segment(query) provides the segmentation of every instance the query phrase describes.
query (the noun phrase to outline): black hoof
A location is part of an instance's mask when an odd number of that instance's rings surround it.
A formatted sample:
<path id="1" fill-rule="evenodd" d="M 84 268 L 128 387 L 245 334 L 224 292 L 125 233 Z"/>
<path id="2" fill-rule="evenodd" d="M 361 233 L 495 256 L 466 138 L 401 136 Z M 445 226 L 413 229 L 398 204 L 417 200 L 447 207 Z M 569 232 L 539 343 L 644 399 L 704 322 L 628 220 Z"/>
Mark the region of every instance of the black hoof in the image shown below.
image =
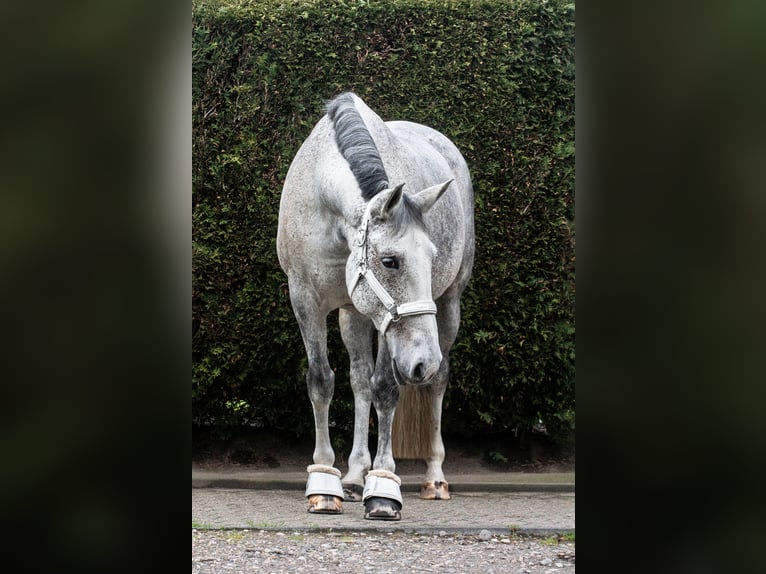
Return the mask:
<path id="1" fill-rule="evenodd" d="M 380 497 L 372 497 L 365 501 L 365 511 L 364 518 L 371 520 L 381 520 L 396 521 L 401 520 L 401 512 L 402 504 L 397 501 L 391 499 Z"/>
<path id="2" fill-rule="evenodd" d="M 343 484 L 344 497 L 346 501 L 357 502 L 362 501 L 363 491 L 363 486 L 357 484 L 349 483 L 347 484 Z"/>

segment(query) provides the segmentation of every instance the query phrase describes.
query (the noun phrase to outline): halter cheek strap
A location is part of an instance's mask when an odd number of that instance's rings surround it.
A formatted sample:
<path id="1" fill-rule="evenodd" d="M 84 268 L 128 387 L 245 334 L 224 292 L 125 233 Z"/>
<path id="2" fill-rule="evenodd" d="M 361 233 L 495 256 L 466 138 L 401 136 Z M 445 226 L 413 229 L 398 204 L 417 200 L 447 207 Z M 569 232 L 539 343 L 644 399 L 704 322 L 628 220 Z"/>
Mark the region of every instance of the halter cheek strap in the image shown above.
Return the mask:
<path id="1" fill-rule="evenodd" d="M 362 254 L 357 269 L 357 273 L 348 288 L 349 295 L 352 295 L 361 278 L 364 277 L 387 311 L 379 328 L 380 333 L 384 334 L 391 322 L 396 322 L 403 316 L 423 314 L 436 314 L 436 304 L 431 300 L 426 300 L 397 304 L 388 292 L 378 280 L 367 265 L 367 234 L 370 215 L 369 204 L 358 232 L 359 236 L 355 245 L 362 247 Z"/>

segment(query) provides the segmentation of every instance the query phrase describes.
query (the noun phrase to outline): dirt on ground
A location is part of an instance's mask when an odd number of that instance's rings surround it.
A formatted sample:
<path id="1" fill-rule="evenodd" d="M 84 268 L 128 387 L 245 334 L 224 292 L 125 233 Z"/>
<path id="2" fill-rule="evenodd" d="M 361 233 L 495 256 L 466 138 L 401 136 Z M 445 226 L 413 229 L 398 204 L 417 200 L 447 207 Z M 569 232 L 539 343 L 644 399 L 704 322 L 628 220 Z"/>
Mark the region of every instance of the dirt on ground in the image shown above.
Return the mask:
<path id="1" fill-rule="evenodd" d="M 544 433 L 533 432 L 515 434 L 512 432 L 490 436 L 472 437 L 444 436 L 446 455 L 444 466 L 447 473 L 506 472 L 573 472 L 575 467 L 574 436 L 556 442 Z M 309 436 L 297 439 L 284 433 L 266 431 L 259 429 L 247 429 L 222 433 L 204 429 L 195 429 L 193 433 L 192 468 L 211 470 L 226 467 L 236 467 L 248 470 L 259 470 L 278 469 L 285 471 L 302 471 L 310 464 L 314 446 L 313 437 Z M 351 444 L 337 438 L 333 443 L 336 451 L 336 467 L 344 467 Z M 416 460 L 397 460 L 397 471 L 403 473 L 424 469 L 423 461 Z M 370 451 L 374 458 L 375 451 L 375 437 L 370 438 Z"/>

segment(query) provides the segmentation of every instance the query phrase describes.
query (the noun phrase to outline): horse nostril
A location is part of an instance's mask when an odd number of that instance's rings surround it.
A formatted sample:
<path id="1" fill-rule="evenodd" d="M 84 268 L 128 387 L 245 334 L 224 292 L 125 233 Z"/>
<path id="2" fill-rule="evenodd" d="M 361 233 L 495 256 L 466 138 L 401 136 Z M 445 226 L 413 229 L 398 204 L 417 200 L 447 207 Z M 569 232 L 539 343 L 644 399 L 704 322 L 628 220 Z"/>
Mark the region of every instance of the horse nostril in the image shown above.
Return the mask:
<path id="1" fill-rule="evenodd" d="M 417 380 L 421 380 L 424 378 L 425 372 L 425 367 L 422 363 L 418 363 L 414 368 L 412 372 L 412 378 Z"/>

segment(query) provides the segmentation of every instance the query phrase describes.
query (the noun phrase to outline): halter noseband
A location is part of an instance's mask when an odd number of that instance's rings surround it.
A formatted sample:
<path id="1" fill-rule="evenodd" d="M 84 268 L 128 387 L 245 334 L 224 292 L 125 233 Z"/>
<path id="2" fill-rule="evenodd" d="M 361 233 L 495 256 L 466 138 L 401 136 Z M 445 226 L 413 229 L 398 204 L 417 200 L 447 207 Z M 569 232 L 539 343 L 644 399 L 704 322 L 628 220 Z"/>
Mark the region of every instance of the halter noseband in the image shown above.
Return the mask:
<path id="1" fill-rule="evenodd" d="M 436 314 L 437 310 L 436 305 L 432 300 L 422 300 L 413 302 L 398 304 L 395 301 L 375 276 L 372 271 L 367 265 L 367 236 L 371 202 L 367 207 L 360 227 L 355 245 L 362 248 L 362 255 L 359 262 L 356 274 L 348 290 L 350 296 L 362 277 L 366 278 L 370 286 L 388 312 L 382 321 L 379 330 L 384 335 L 391 322 L 396 322 L 403 316 L 423 314 Z"/>

